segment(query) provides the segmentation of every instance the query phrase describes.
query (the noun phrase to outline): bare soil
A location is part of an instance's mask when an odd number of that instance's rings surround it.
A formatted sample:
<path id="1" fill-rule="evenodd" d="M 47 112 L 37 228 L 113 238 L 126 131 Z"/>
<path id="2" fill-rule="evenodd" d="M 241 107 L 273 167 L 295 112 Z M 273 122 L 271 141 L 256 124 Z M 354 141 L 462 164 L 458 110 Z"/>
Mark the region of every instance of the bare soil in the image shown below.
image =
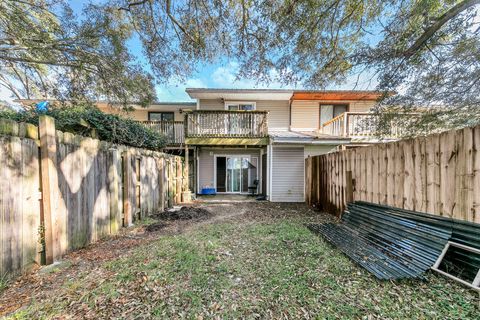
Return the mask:
<path id="1" fill-rule="evenodd" d="M 150 217 L 154 219 L 165 220 L 201 220 L 210 218 L 213 214 L 211 212 L 201 207 L 191 206 L 183 206 L 178 210 L 170 209 L 158 214 L 153 215 Z"/>

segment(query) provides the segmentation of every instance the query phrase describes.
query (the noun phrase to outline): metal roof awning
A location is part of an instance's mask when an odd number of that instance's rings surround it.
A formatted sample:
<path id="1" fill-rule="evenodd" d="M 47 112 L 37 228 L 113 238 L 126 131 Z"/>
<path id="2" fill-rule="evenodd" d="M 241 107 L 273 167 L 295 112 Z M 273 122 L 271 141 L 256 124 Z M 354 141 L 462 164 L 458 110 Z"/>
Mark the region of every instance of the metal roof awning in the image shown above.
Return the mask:
<path id="1" fill-rule="evenodd" d="M 323 134 L 319 134 L 315 132 L 282 131 L 269 130 L 269 136 L 273 144 L 290 144 L 313 145 L 341 145 L 350 143 L 350 138 L 341 137 Z"/>

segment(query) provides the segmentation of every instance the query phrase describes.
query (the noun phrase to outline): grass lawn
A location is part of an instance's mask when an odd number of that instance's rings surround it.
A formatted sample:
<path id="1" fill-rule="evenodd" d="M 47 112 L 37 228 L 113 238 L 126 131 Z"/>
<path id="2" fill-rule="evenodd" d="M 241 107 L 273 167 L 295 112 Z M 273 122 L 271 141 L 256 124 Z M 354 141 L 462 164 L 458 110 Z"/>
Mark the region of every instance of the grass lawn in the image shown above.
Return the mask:
<path id="1" fill-rule="evenodd" d="M 133 249 L 123 256 L 103 262 L 93 269 L 84 270 L 72 277 L 61 278 L 62 284 L 46 299 L 36 301 L 16 312 L 12 317 L 22 319 L 61 317 L 86 318 L 189 318 L 196 319 L 219 318 L 244 318 L 397 319 L 401 318 L 420 319 L 479 319 L 478 294 L 442 277 L 429 273 L 426 281 L 414 280 L 395 282 L 381 282 L 360 268 L 321 238 L 308 231 L 302 224 L 323 219 L 302 206 L 299 210 L 292 206 L 275 208 L 270 204 L 258 204 L 259 208 L 234 217 L 201 223 L 178 234 L 164 234 Z M 270 213 L 262 214 L 263 208 Z"/>

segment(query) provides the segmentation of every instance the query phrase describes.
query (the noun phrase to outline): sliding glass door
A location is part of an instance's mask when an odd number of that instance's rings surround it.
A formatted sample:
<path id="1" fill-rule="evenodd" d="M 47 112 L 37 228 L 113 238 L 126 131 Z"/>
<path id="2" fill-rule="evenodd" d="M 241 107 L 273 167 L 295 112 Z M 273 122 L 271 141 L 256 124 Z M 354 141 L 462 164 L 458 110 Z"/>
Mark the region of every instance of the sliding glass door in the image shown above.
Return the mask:
<path id="1" fill-rule="evenodd" d="M 250 156 L 216 156 L 216 182 L 217 192 L 236 193 L 248 193 L 251 186 L 253 176 L 256 180 L 257 174 L 257 158 L 254 159 L 255 165 L 251 162 Z"/>
<path id="2" fill-rule="evenodd" d="M 226 170 L 227 168 L 226 176 L 227 180 L 226 181 L 226 192 L 233 193 L 240 193 L 242 188 L 241 189 L 242 183 L 242 158 L 238 157 L 227 157 L 227 163 Z"/>

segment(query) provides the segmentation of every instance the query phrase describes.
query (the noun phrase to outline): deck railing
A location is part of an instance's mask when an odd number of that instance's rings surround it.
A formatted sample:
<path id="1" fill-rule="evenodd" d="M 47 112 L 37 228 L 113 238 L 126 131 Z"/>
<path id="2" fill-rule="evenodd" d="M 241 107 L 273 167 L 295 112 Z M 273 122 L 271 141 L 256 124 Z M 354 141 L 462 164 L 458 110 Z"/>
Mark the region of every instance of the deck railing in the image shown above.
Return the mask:
<path id="1" fill-rule="evenodd" d="M 197 110 L 186 114 L 186 136 L 190 138 L 205 137 L 211 138 L 215 137 L 236 138 L 263 138 L 268 136 L 267 111 L 229 111 L 217 110 L 213 111 L 201 110 Z"/>
<path id="2" fill-rule="evenodd" d="M 348 137 L 354 139 L 372 139 L 376 137 L 376 129 L 378 121 L 378 115 L 366 112 L 346 112 L 324 123 L 321 129 L 322 133 L 335 136 Z M 396 125 L 393 120 L 388 137 L 393 139 L 401 137 L 403 135 L 400 127 Z M 399 116 L 415 117 L 417 114 L 412 113 L 399 114 Z"/>
<path id="3" fill-rule="evenodd" d="M 166 136 L 167 141 L 167 145 L 177 145 L 185 143 L 184 130 L 184 121 L 144 121 L 143 124 L 156 131 L 157 131 Z"/>

